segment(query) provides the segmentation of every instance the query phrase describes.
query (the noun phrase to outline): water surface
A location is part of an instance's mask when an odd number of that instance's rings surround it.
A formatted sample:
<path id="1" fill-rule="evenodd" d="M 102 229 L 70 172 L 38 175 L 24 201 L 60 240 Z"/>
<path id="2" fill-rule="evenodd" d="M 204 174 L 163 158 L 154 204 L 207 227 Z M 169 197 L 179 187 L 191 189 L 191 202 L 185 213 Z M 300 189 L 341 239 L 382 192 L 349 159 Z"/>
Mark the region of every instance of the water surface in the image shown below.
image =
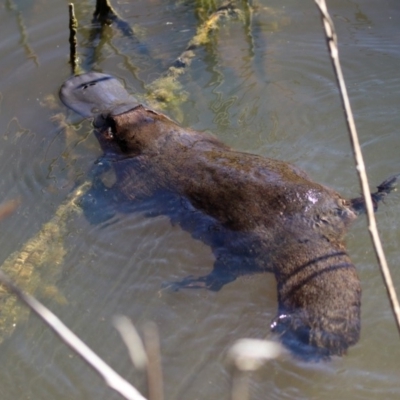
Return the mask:
<path id="1" fill-rule="evenodd" d="M 225 351 L 240 337 L 269 338 L 269 325 L 276 312 L 276 290 L 273 275 L 242 278 L 215 293 L 205 291 L 159 292 L 161 284 L 191 275 L 202 275 L 211 270 L 214 261 L 211 250 L 162 216 L 151 218 L 134 214 L 114 217 L 110 223 L 92 225 L 81 215 L 71 216 L 63 240 L 66 252 L 55 283 L 68 304 L 38 295 L 78 335 L 141 391 L 145 388 L 143 376 L 132 368 L 122 341 L 111 324 L 114 314 L 127 314 L 139 327 L 147 320 L 155 321 L 160 329 L 166 399 L 228 399 L 230 378 Z M 253 1 L 254 11 L 251 20 L 226 22 L 212 40 L 212 44 L 198 51 L 187 73 L 179 80 L 188 96 L 178 111 L 171 107 L 165 111 L 185 126 L 210 131 L 234 148 L 296 163 L 319 182 L 334 188 L 347 197 L 357 196 L 360 191 L 341 106 L 318 14 L 313 2 L 283 1 Z M 90 124 L 69 113 L 58 101 L 58 88 L 69 76 L 67 3 L 59 0 L 9 0 L 0 4 L 0 139 L 1 201 L 19 197 L 22 203 L 15 214 L 1 222 L 0 253 L 1 262 L 24 245 L 53 215 L 77 183 L 84 180 L 101 151 L 91 133 Z M 327 363 L 307 364 L 286 356 L 270 363 L 252 376 L 250 392 L 253 399 L 399 399 L 400 341 L 363 218 L 358 219 L 347 236 L 349 253 L 357 266 L 363 286 L 361 341 L 346 356 Z M 333 0 L 328 4 L 338 31 L 342 64 L 372 186 L 400 171 L 399 147 L 400 61 L 399 35 L 400 11 L 396 1 L 357 1 Z M 119 13 L 136 28 L 140 42 L 127 39 L 111 27 L 106 32 L 100 50 L 94 55 L 89 46 L 90 19 L 95 5 L 87 0 L 75 5 L 79 26 L 78 37 L 82 61 L 93 57 L 95 70 L 109 73 L 124 81 L 130 91 L 145 95 L 145 86 L 159 76 L 181 53 L 196 30 L 201 14 L 195 12 L 195 2 L 113 1 Z M 13 334 L 0 345 L 0 399 L 118 399 L 117 395 L 33 316 L 17 325 Z M 400 288 L 399 256 L 400 196 L 393 194 L 377 214 L 379 228 L 396 286 Z M 53 117 L 58 113 L 68 117 L 69 134 L 65 134 Z"/>

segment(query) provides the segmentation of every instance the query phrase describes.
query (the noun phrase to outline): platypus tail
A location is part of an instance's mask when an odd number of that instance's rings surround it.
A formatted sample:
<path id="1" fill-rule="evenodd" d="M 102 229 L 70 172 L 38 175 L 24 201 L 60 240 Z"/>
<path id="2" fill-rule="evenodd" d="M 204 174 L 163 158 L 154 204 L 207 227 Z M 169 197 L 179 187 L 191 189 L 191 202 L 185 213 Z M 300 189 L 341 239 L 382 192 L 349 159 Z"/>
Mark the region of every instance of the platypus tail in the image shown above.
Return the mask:
<path id="1" fill-rule="evenodd" d="M 396 189 L 397 184 L 400 174 L 398 174 L 390 177 L 380 184 L 377 188 L 378 190 L 374 193 L 371 194 L 372 201 L 373 203 L 374 211 L 377 211 L 379 201 L 383 200 L 387 195 Z M 359 198 L 354 198 L 350 200 L 351 208 L 358 214 L 365 213 L 366 211 L 365 201 L 363 197 L 357 197 Z"/>

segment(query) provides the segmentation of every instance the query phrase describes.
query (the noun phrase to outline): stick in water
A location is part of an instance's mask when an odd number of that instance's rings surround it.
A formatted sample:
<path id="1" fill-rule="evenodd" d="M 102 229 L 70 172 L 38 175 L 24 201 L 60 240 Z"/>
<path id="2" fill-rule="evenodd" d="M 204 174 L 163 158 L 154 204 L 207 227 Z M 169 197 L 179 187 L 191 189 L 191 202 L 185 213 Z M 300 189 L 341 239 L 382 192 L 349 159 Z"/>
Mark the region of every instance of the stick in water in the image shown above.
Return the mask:
<path id="1" fill-rule="evenodd" d="M 77 54 L 77 29 L 78 25 L 74 10 L 74 6 L 71 2 L 69 5 L 69 28 L 70 34 L 69 38 L 70 48 L 70 62 L 72 71 L 72 75 L 76 75 L 78 72 L 78 66 L 79 60 Z"/>
<path id="2" fill-rule="evenodd" d="M 5 286 L 13 293 L 24 303 L 48 326 L 74 351 L 106 381 L 107 385 L 119 393 L 127 400 L 146 400 L 133 386 L 119 375 L 109 366 L 81 340 L 54 314 L 41 303 L 33 297 L 25 293 L 16 286 L 12 282 L 4 272 L 0 271 L 0 283 Z"/>
<path id="3" fill-rule="evenodd" d="M 364 162 L 354 120 L 339 59 L 337 36 L 333 22 L 328 12 L 325 0 L 314 0 L 320 10 L 327 40 L 328 47 L 332 60 L 334 70 L 337 80 L 341 95 L 341 99 L 344 107 L 346 119 L 349 131 L 358 173 L 366 206 L 369 225 L 369 230 L 385 285 L 388 293 L 392 309 L 399 333 L 400 333 L 400 308 L 398 300 L 381 242 L 377 228 L 373 205 Z"/>

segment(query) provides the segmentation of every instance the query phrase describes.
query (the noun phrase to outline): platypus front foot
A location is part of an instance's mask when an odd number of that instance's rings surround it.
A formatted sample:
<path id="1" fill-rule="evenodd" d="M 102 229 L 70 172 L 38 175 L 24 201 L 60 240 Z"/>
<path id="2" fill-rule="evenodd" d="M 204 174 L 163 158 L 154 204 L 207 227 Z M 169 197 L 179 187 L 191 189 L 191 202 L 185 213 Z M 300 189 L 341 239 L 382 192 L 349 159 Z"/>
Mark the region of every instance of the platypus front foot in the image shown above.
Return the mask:
<path id="1" fill-rule="evenodd" d="M 213 291 L 218 291 L 226 284 L 236 279 L 233 275 L 227 274 L 219 274 L 211 273 L 207 275 L 200 277 L 189 276 L 180 281 L 172 282 L 168 282 L 162 285 L 162 289 L 166 289 L 174 291 L 177 291 L 181 289 L 205 289 Z"/>

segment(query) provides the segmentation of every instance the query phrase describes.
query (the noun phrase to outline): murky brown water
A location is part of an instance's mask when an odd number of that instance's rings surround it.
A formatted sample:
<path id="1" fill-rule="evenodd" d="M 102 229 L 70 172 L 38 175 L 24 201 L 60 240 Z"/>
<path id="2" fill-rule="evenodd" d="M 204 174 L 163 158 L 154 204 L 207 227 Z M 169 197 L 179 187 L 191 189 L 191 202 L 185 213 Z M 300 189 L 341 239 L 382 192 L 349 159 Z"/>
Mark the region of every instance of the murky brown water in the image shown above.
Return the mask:
<path id="1" fill-rule="evenodd" d="M 216 293 L 203 291 L 159 292 L 162 283 L 210 271 L 214 261 L 210 249 L 161 217 L 147 219 L 141 215 L 115 216 L 110 223 L 91 225 L 83 216 L 75 215 L 69 220 L 63 242 L 67 252 L 54 282 L 69 304 L 38 296 L 101 356 L 143 391 L 145 379 L 131 367 L 125 348 L 111 322 L 115 313 L 129 316 L 138 325 L 153 319 L 160 328 L 166 399 L 220 399 L 229 397 L 229 372 L 225 358 L 227 349 L 237 338 L 269 336 L 269 325 L 276 312 L 275 282 L 272 274 L 237 280 Z M 311 1 L 253 1 L 255 9 L 251 22 L 234 21 L 224 24 L 211 45 L 197 53 L 187 74 L 180 81 L 189 97 L 180 110 L 166 110 L 184 125 L 212 132 L 237 149 L 295 162 L 319 182 L 333 187 L 347 197 L 358 195 L 359 188 L 342 111 L 316 7 Z M 68 111 L 57 102 L 55 110 L 49 107 L 48 95 L 57 99 L 59 86 L 71 74 L 68 62 L 67 2 L 56 0 L 8 0 L 0 3 L 0 202 L 20 196 L 22 202 L 16 214 L 1 222 L 0 262 L 21 248 L 53 215 L 77 182 L 82 182 L 100 153 L 96 140 L 90 134 L 90 124 L 73 125 L 76 130 L 66 136 L 51 116 Z M 366 229 L 365 219 L 360 217 L 348 235 L 348 247 L 363 284 L 362 337 L 346 356 L 327 363 L 307 364 L 288 357 L 271 362 L 254 375 L 250 387 L 252 399 L 399 399 L 400 342 Z M 332 0 L 328 3 L 338 31 L 342 64 L 372 185 L 400 171 L 400 112 L 400 51 L 399 42 L 400 10 L 396 1 L 358 1 Z M 86 365 L 51 334 L 33 315 L 28 320 L 17 325 L 13 334 L 0 345 L 0 399 L 118 399 Z M 138 27 L 142 47 L 109 28 L 104 45 L 96 55 L 95 70 L 110 73 L 125 81 L 129 90 L 144 94 L 144 86 L 156 78 L 182 51 L 196 30 L 195 2 L 113 0 L 114 5 L 129 23 Z M 396 286 L 400 288 L 399 253 L 400 195 L 391 196 L 376 215 Z M 82 60 L 89 60 L 88 36 L 94 3 L 82 0 L 76 6 Z M 80 121 L 71 115 L 69 121 Z"/>

